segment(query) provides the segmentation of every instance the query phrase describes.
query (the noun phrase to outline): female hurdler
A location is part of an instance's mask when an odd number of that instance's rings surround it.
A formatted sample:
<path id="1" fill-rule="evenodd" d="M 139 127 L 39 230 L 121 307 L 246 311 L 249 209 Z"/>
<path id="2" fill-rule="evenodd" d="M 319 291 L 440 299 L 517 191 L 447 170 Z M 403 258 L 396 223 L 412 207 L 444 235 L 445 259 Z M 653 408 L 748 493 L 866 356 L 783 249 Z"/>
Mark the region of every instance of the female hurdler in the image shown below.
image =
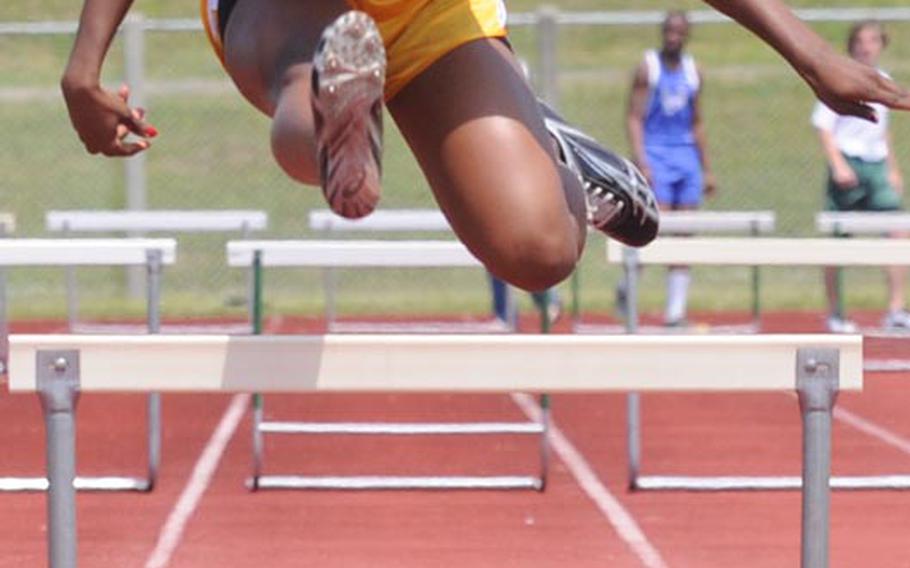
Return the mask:
<path id="1" fill-rule="evenodd" d="M 499 0 L 201 0 L 208 35 L 242 96 L 272 119 L 271 146 L 275 159 L 289 176 L 304 183 L 320 185 L 331 208 L 345 217 L 364 216 L 374 209 L 380 193 L 381 109 L 384 101 L 423 170 L 441 208 L 460 238 L 494 275 L 527 290 L 543 290 L 559 282 L 571 272 L 583 249 L 588 222 L 614 239 L 633 245 L 647 244 L 657 233 L 657 211 L 648 185 L 627 159 L 616 156 L 539 104 L 527 84 L 506 39 L 505 8 Z M 780 0 L 706 0 L 744 25 L 776 49 L 829 107 L 838 112 L 874 119 L 870 101 L 896 108 L 910 108 L 908 93 L 874 70 L 840 55 L 808 28 Z M 127 87 L 114 94 L 101 88 L 99 78 L 109 44 L 133 0 L 85 0 L 75 43 L 61 83 L 72 123 L 89 152 L 124 157 L 146 150 L 157 131 L 145 119 L 143 109 L 129 107 Z"/>

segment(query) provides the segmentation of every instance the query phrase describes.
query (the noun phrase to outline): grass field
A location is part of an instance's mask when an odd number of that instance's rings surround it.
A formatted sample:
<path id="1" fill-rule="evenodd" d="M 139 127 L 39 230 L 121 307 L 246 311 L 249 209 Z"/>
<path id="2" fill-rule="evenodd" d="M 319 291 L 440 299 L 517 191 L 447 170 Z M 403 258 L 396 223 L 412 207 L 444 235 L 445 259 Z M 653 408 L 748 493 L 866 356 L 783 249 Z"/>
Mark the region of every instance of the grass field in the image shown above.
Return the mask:
<path id="1" fill-rule="evenodd" d="M 292 184 L 274 166 L 268 151 L 268 123 L 234 92 L 200 33 L 149 33 L 147 39 L 150 117 L 162 133 L 147 157 L 150 208 L 264 208 L 271 214 L 270 237 L 306 235 L 306 210 L 324 206 L 318 192 Z M 721 190 L 710 209 L 775 209 L 782 235 L 812 235 L 812 216 L 821 203 L 822 168 L 820 150 L 807 118 L 814 100 L 808 91 L 771 50 L 732 24 L 696 27 L 690 47 L 706 74 L 705 110 L 712 155 Z M 55 86 L 71 41 L 70 36 L 0 37 L 0 121 L 7 135 L 0 144 L 0 209 L 18 214 L 21 235 L 43 235 L 43 213 L 50 208 L 116 208 L 124 206 L 122 162 L 86 156 L 70 128 Z M 576 27 L 560 30 L 560 105 L 567 116 L 610 144 L 624 149 L 623 114 L 630 72 L 644 51 L 658 40 L 654 27 Z M 342 305 L 346 311 L 478 311 L 486 309 L 488 292 L 482 276 L 472 271 L 396 272 L 345 275 L 342 282 Z M 182 241 L 180 264 L 166 276 L 166 304 L 168 313 L 214 314 L 241 310 L 229 306 L 243 290 L 243 275 L 222 267 L 221 240 L 207 237 Z M 432 200 L 415 163 L 389 120 L 384 207 L 432 207 Z M 52 271 L 19 271 L 11 276 L 15 316 L 55 315 L 62 312 L 62 276 Z M 748 270 L 698 270 L 691 304 L 697 309 L 748 308 Z M 818 308 L 822 300 L 817 270 L 766 271 L 763 297 L 767 306 Z M 293 272 L 268 274 L 269 296 L 273 309 L 306 313 L 320 308 L 319 274 Z M 81 277 L 86 311 L 96 314 L 137 313 L 143 304 L 137 301 L 110 301 L 111 297 L 122 297 L 123 279 L 118 271 L 84 271 Z M 618 271 L 602 266 L 602 240 L 593 238 L 581 268 L 586 309 L 609 310 Z M 0 6 L 0 20 L 72 19 L 78 15 L 78 3 L 50 0 L 40 3 L 9 1 Z M 883 65 L 900 81 L 910 83 L 910 25 L 889 25 L 893 41 Z M 850 305 L 873 307 L 883 303 L 884 291 L 878 271 L 849 272 Z M 197 2 L 169 0 L 136 2 L 135 8 L 152 17 L 194 17 Z M 554 1 L 562 9 L 656 9 L 668 2 Z M 653 269 L 645 274 L 644 306 L 655 308 L 662 302 L 662 272 Z M 516 28 L 512 38 L 517 51 L 533 65 L 536 59 L 533 29 Z M 897 153 L 906 170 L 910 125 L 905 116 L 893 118 Z M 105 81 L 115 86 L 122 75 L 120 49 L 115 45 L 105 72 Z M 816 29 L 839 45 L 845 36 L 846 24 L 823 24 Z M 825 7 L 883 5 L 875 2 L 827 1 Z M 511 11 L 533 10 L 535 2 L 508 2 Z M 685 2 L 673 6 L 700 7 L 701 3 Z M 800 6 L 820 6 L 818 2 L 792 2 Z"/>

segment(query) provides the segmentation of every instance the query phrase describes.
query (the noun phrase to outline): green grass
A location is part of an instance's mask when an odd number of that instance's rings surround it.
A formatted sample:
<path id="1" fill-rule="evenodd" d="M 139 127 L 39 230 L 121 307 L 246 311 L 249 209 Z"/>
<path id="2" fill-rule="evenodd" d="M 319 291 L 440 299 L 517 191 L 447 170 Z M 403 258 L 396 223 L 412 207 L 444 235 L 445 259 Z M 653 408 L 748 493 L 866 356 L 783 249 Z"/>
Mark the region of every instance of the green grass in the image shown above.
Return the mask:
<path id="1" fill-rule="evenodd" d="M 191 94 L 155 91 L 148 101 L 152 120 L 162 133 L 147 157 L 150 208 L 264 208 L 271 214 L 269 236 L 307 236 L 306 211 L 324 205 L 318 191 L 289 182 L 272 162 L 268 148 L 268 123 L 233 91 L 201 34 L 148 34 L 148 82 L 201 80 L 224 88 Z M 705 113 L 720 194 L 708 206 L 713 209 L 775 209 L 782 235 L 813 235 L 812 219 L 821 202 L 823 166 L 818 145 L 807 118 L 814 100 L 806 88 L 771 50 L 734 25 L 707 25 L 695 28 L 691 47 L 706 73 Z M 56 86 L 72 38 L 66 37 L 0 38 L 0 92 L 16 87 L 21 98 L 0 103 L 0 121 L 6 135 L 0 145 L 0 209 L 17 213 L 22 235 L 43 235 L 43 212 L 53 208 L 118 208 L 124 206 L 122 162 L 85 155 L 72 132 Z M 571 119 L 614 146 L 624 149 L 623 115 L 630 74 L 644 50 L 657 42 L 654 26 L 611 28 L 581 26 L 560 30 L 560 106 Z M 474 271 L 353 271 L 341 275 L 340 309 L 347 313 L 483 312 L 488 309 L 489 294 L 483 276 Z M 178 265 L 166 271 L 164 310 L 170 315 L 242 314 L 235 301 L 244 293 L 244 273 L 223 267 L 222 239 L 214 237 L 182 238 Z M 428 207 L 434 204 L 419 169 L 389 120 L 384 207 Z M 61 272 L 28 270 L 11 274 L 12 313 L 20 317 L 54 316 L 64 313 Z M 749 273 L 747 269 L 696 270 L 691 304 L 697 310 L 749 309 Z M 80 270 L 83 310 L 90 316 L 141 315 L 143 302 L 125 297 L 124 278 L 120 270 Z M 322 309 L 321 275 L 312 271 L 270 271 L 267 275 L 267 297 L 272 311 L 312 313 Z M 767 307 L 817 309 L 823 304 L 818 270 L 764 270 L 763 302 Z M 604 267 L 602 240 L 593 237 L 580 268 L 585 309 L 609 310 L 619 270 Z M 39 3 L 15 0 L 0 5 L 0 20 L 72 19 L 78 15 L 79 3 L 48 0 Z M 848 272 L 849 305 L 876 308 L 884 302 L 884 287 L 878 271 Z M 910 83 L 910 24 L 889 25 L 894 41 L 883 64 L 901 81 Z M 553 3 L 564 9 L 657 9 L 671 6 L 700 7 L 698 2 L 614 1 L 574 0 Z M 134 8 L 154 17 L 195 17 L 196 1 L 137 1 Z M 663 300 L 663 271 L 654 269 L 644 273 L 643 305 L 658 310 Z M 907 172 L 910 122 L 901 115 L 892 121 L 899 157 Z M 533 64 L 536 58 L 533 30 L 521 27 L 512 33 L 516 50 Z M 105 82 L 116 86 L 122 73 L 119 43 L 114 45 L 105 72 Z M 824 24 L 816 29 L 838 45 L 844 38 L 847 24 Z M 823 6 L 888 5 L 883 3 L 831 0 Z M 537 2 L 509 1 L 511 11 L 534 10 Z M 819 2 L 792 2 L 801 6 L 820 6 Z"/>

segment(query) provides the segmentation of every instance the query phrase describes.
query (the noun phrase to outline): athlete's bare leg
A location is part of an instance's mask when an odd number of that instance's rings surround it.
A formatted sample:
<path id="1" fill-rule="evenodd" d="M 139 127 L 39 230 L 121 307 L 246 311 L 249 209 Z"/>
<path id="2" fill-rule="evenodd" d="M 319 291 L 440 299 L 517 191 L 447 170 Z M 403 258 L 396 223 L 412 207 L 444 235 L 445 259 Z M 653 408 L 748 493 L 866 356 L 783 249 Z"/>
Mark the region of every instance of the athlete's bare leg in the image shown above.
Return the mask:
<path id="1" fill-rule="evenodd" d="M 586 232 L 584 195 L 575 175 L 557 164 L 535 99 L 516 66 L 513 55 L 500 40 L 478 40 L 461 47 L 441 59 L 409 84 L 389 106 L 422 166 L 437 199 L 461 239 L 484 262 L 492 273 L 518 286 L 531 290 L 542 290 L 564 279 L 571 271 L 583 247 Z M 349 8 L 345 2 L 301 2 L 297 0 L 271 0 L 267 2 L 238 1 L 225 32 L 225 58 L 228 71 L 244 97 L 272 119 L 272 150 L 277 161 L 291 177 L 305 183 L 319 183 L 310 100 L 311 58 L 323 29 Z"/>
<path id="2" fill-rule="evenodd" d="M 558 164 L 535 98 L 514 62 L 514 56 L 503 42 L 494 38 L 472 41 L 450 52 L 409 83 L 387 105 L 429 181 L 438 202 L 459 237 L 493 274 L 527 290 L 544 290 L 570 275 L 583 247 L 586 233 L 586 211 L 582 188 L 576 176 Z"/>
<path id="3" fill-rule="evenodd" d="M 255 107 L 272 118 L 271 147 L 276 161 L 290 177 L 303 183 L 319 185 L 320 179 L 316 155 L 313 114 L 310 102 L 312 57 L 324 29 L 350 7 L 342 0 L 305 1 L 301 0 L 238 0 L 225 30 L 225 63 L 229 74 L 240 91 Z"/>

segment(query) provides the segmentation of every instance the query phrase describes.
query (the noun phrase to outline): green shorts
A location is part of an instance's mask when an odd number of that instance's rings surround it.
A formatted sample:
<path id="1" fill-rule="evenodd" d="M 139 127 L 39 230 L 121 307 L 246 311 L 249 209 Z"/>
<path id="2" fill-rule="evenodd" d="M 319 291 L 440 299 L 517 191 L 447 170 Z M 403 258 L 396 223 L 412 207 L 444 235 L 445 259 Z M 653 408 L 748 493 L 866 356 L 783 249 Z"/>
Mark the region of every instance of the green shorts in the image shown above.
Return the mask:
<path id="1" fill-rule="evenodd" d="M 871 162 L 848 156 L 844 156 L 850 166 L 856 174 L 858 181 L 858 186 L 848 189 L 841 189 L 835 184 L 829 171 L 826 192 L 826 209 L 830 211 L 894 211 L 902 208 L 900 196 L 896 193 L 888 180 L 888 170 L 886 161 Z"/>

